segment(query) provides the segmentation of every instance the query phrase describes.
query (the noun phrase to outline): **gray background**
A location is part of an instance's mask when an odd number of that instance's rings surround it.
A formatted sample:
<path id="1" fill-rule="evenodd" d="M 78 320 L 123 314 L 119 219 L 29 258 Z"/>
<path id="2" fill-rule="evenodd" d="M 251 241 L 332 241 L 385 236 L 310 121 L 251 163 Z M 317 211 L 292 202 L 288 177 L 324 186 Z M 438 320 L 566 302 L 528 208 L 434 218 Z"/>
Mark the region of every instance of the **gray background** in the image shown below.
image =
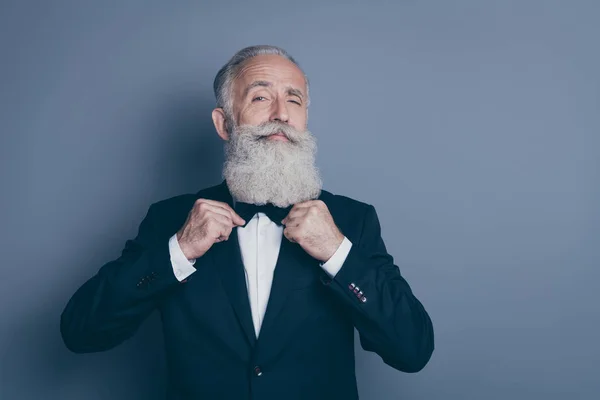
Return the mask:
<path id="1" fill-rule="evenodd" d="M 213 102 L 211 82 L 218 68 L 240 47 L 262 42 L 283 46 L 298 58 L 311 78 L 313 99 L 309 124 L 320 143 L 318 160 L 327 189 L 376 205 L 387 247 L 435 323 L 436 350 L 430 364 L 418 374 L 403 374 L 385 365 L 376 354 L 357 351 L 357 373 L 362 399 L 600 399 L 600 324 L 598 292 L 600 237 L 599 3 L 595 1 L 353 1 L 348 3 L 320 1 L 14 1 L 2 1 L 0 12 L 1 249 L 0 284 L 0 399 L 160 399 L 165 386 L 165 365 L 157 315 L 151 316 L 132 340 L 106 353 L 73 355 L 61 344 L 58 316 L 72 293 L 105 262 L 117 257 L 152 202 L 221 182 L 222 145 L 209 120 Z"/>

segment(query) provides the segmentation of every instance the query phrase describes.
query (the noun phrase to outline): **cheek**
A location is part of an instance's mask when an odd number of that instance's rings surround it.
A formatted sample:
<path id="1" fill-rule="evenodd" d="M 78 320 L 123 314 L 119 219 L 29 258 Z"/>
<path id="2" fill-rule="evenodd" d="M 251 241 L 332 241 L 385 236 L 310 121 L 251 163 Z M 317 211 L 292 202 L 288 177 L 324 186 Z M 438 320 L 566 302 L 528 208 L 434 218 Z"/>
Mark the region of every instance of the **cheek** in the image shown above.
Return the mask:
<path id="1" fill-rule="evenodd" d="M 264 121 L 268 120 L 268 114 L 265 110 L 258 107 L 253 108 L 249 108 L 244 110 L 240 113 L 239 124 L 242 125 L 246 124 L 249 125 L 258 125 Z"/>
<path id="2" fill-rule="evenodd" d="M 306 122 L 307 120 L 306 115 L 306 111 L 303 109 L 298 109 L 291 112 L 290 113 L 290 121 L 292 126 L 298 130 L 302 131 L 306 129 Z"/>

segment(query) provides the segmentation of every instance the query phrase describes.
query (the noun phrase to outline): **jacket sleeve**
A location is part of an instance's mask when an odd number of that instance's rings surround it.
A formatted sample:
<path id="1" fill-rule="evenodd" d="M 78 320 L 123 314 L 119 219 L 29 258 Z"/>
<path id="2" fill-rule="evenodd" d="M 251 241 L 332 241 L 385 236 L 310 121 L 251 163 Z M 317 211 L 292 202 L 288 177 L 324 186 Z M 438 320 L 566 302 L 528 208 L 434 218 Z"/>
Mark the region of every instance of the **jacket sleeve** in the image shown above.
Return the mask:
<path id="1" fill-rule="evenodd" d="M 103 265 L 98 272 L 78 289 L 68 302 L 61 316 L 60 329 L 63 340 L 68 349 L 77 353 L 97 352 L 111 349 L 132 336 L 141 324 L 156 307 L 161 297 L 180 284 L 173 273 L 167 240 L 157 241 L 156 236 L 153 205 L 151 206 L 139 227 L 137 235 L 134 239 L 127 240 L 120 257 Z"/>
<path id="2" fill-rule="evenodd" d="M 337 295 L 347 307 L 351 319 L 359 334 L 361 346 L 365 350 L 374 352 L 380 356 L 385 363 L 400 371 L 409 372 L 419 372 L 428 362 L 434 349 L 434 337 L 432 323 L 428 314 L 418 299 L 414 296 L 408 283 L 401 275 L 399 269 L 394 263 L 393 258 L 387 251 L 381 236 L 381 230 L 376 211 L 372 205 L 368 205 L 363 221 L 363 228 L 357 245 L 353 244 L 341 268 L 329 284 Z"/>

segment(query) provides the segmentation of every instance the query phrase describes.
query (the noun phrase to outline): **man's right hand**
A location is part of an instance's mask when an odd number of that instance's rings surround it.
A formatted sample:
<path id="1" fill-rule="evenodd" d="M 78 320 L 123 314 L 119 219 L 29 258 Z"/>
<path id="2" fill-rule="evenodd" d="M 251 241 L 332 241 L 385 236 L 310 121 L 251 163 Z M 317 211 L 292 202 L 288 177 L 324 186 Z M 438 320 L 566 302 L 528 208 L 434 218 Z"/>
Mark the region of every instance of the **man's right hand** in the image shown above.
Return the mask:
<path id="1" fill-rule="evenodd" d="M 211 248 L 214 243 L 228 240 L 233 228 L 237 226 L 243 226 L 246 222 L 226 203 L 213 200 L 200 198 L 196 200 L 192 209 L 189 213 L 187 219 L 184 224 L 177 233 L 177 237 L 180 247 L 187 259 L 196 259 L 202 256 Z"/>

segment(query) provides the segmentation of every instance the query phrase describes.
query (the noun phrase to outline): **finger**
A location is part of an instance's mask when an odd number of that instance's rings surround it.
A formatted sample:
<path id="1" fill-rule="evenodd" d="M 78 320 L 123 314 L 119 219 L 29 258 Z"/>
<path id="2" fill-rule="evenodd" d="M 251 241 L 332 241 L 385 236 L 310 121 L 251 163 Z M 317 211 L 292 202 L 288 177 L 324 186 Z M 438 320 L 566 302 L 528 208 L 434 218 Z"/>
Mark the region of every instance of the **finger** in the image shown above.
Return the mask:
<path id="1" fill-rule="evenodd" d="M 299 226 L 301 221 L 300 217 L 292 217 L 288 216 L 282 220 L 282 224 L 286 226 L 284 227 L 295 227 Z"/>
<path id="2" fill-rule="evenodd" d="M 321 202 L 320 200 L 309 200 L 308 201 L 300 202 L 293 205 L 292 209 L 301 209 L 308 208 L 317 204 Z"/>
<path id="3" fill-rule="evenodd" d="M 216 240 L 215 238 L 215 242 L 221 242 L 226 241 L 230 238 L 228 237 L 230 236 L 223 235 L 219 236 Z"/>
<path id="4" fill-rule="evenodd" d="M 216 235 L 219 240 L 220 238 L 220 241 L 224 241 L 228 240 L 234 227 L 230 224 L 226 224 L 228 225 L 220 225 Z"/>
<path id="5" fill-rule="evenodd" d="M 231 215 L 225 210 L 219 207 L 211 205 L 205 203 L 201 205 L 200 211 L 198 211 L 200 217 L 209 220 L 215 220 L 222 224 L 230 226 L 234 224 L 232 220 Z"/>
<path id="6" fill-rule="evenodd" d="M 233 221 L 236 225 L 243 225 L 247 222 L 240 216 L 235 211 L 228 203 L 216 201 L 212 201 L 214 202 L 216 206 L 220 207 L 225 210 L 229 213 Z"/>
<path id="7" fill-rule="evenodd" d="M 233 227 L 229 221 L 227 224 L 223 224 L 219 222 L 214 222 L 213 229 L 212 227 L 211 235 L 214 239 L 216 241 L 227 241 L 232 231 Z"/>
<path id="8" fill-rule="evenodd" d="M 286 227 L 283 233 L 286 238 L 291 242 L 296 243 L 296 237 L 295 239 L 296 233 L 296 229 Z"/>
<path id="9" fill-rule="evenodd" d="M 285 225 L 288 225 L 292 220 L 300 218 L 308 212 L 308 208 L 300 208 L 296 209 L 292 209 L 288 214 L 282 221 Z"/>
<path id="10" fill-rule="evenodd" d="M 245 221 L 226 203 L 212 200 L 208 199 L 201 199 L 200 203 L 205 203 L 207 208 L 212 211 L 223 215 L 229 217 L 232 222 L 237 225 L 244 225 Z"/>
<path id="11" fill-rule="evenodd" d="M 292 239 L 289 232 L 288 228 L 285 228 L 283 232 L 283 236 L 291 242 L 292 240 Z"/>
<path id="12" fill-rule="evenodd" d="M 226 226 L 230 227 L 234 224 L 233 223 L 230 216 L 228 214 L 214 213 L 213 214 L 209 216 L 209 218 L 215 221 L 220 225 L 218 226 Z"/>

